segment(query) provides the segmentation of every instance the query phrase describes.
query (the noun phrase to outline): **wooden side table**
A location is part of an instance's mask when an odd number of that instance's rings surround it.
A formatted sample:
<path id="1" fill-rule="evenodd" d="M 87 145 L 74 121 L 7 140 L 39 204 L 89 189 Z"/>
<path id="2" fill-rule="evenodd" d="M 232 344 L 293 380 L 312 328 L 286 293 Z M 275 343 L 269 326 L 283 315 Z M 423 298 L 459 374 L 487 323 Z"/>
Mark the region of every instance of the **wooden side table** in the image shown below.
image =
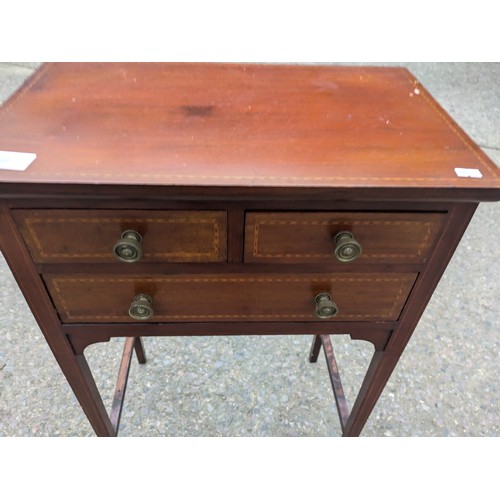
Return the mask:
<path id="1" fill-rule="evenodd" d="M 146 362 L 141 336 L 312 334 L 310 361 L 314 363 L 323 347 L 344 436 L 359 435 L 406 345 L 479 202 L 500 200 L 499 170 L 464 133 L 408 71 L 398 68 L 269 66 L 226 64 L 46 64 L 0 109 L 0 221 L 0 247 L 50 347 L 97 435 L 114 436 L 118 431 L 131 359 L 134 351 L 140 363 Z M 343 335 L 373 343 L 374 355 L 353 409 L 348 409 L 329 335 Z M 114 337 L 126 337 L 114 400 L 109 414 L 104 406 L 87 363 L 84 348 Z M 32 153 L 31 163 L 7 152 Z"/>

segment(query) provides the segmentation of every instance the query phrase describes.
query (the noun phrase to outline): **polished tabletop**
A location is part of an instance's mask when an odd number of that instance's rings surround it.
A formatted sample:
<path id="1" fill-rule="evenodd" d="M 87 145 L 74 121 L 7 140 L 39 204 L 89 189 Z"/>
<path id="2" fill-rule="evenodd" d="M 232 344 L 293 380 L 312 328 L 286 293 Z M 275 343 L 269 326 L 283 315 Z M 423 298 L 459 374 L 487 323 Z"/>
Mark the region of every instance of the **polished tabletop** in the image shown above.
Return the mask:
<path id="1" fill-rule="evenodd" d="M 303 187 L 372 188 L 451 188 L 480 190 L 477 198 L 499 198 L 500 176 L 496 167 L 488 158 L 450 118 L 414 77 L 405 68 L 345 67 L 241 64 L 141 63 L 49 63 L 42 66 L 0 111 L 0 150 L 34 153 L 37 157 L 25 171 L 0 170 L 0 183 L 127 184 L 181 186 Z"/>

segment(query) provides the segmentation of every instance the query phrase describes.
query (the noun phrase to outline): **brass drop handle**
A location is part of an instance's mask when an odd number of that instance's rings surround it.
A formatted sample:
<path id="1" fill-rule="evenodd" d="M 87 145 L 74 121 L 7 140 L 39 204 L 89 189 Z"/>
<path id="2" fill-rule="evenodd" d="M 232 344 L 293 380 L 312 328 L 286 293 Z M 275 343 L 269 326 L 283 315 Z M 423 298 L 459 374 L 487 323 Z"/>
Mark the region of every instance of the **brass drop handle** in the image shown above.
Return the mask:
<path id="1" fill-rule="evenodd" d="M 331 300 L 331 296 L 327 293 L 321 293 L 315 296 L 315 313 L 317 317 L 322 319 L 326 319 L 334 317 L 338 314 L 339 310 L 336 304 Z"/>
<path id="2" fill-rule="evenodd" d="M 116 243 L 113 248 L 113 253 L 119 260 L 132 263 L 141 259 L 143 255 L 141 243 L 142 241 L 142 236 L 137 232 L 133 230 L 127 230 L 121 233 L 121 237 Z"/>
<path id="3" fill-rule="evenodd" d="M 347 231 L 338 232 L 334 237 L 335 248 L 334 253 L 336 258 L 341 262 L 351 262 L 355 260 L 361 256 L 362 252 L 362 248 L 360 244 L 354 237 L 352 233 Z"/>
<path id="4" fill-rule="evenodd" d="M 129 315 L 134 319 L 143 321 L 148 320 L 152 318 L 154 313 L 152 305 L 152 299 L 149 295 L 143 294 L 137 294 L 134 298 L 129 308 Z"/>

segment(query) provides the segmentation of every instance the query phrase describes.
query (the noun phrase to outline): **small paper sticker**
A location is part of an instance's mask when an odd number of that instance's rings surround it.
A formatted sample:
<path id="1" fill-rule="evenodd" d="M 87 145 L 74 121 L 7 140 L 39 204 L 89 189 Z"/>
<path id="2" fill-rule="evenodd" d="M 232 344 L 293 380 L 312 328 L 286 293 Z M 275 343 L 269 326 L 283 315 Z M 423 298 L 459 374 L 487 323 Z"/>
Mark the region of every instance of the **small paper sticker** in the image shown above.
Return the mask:
<path id="1" fill-rule="evenodd" d="M 17 152 L 7 151 L 0 151 L 0 169 L 5 170 L 23 171 L 27 169 L 32 162 L 36 159 L 36 154 L 34 153 Z"/>
<path id="2" fill-rule="evenodd" d="M 455 172 L 458 177 L 477 178 L 483 178 L 482 174 L 479 169 L 471 168 L 454 168 Z"/>

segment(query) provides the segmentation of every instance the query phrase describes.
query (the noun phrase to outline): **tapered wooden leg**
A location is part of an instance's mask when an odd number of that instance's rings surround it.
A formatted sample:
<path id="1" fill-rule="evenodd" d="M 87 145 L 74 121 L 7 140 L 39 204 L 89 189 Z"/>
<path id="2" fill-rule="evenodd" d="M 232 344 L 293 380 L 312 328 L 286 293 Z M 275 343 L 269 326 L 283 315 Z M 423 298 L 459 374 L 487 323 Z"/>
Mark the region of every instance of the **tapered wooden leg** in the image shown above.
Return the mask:
<path id="1" fill-rule="evenodd" d="M 451 209 L 448 222 L 442 234 L 441 239 L 429 264 L 418 279 L 399 319 L 398 324 L 384 348 L 376 351 L 373 357 L 359 393 L 348 420 L 343 435 L 348 436 L 358 436 L 367 420 L 392 373 L 409 340 L 451 257 L 475 211 L 477 204 L 468 203 L 456 205 Z M 441 241 L 446 241 L 442 246 Z"/>
<path id="2" fill-rule="evenodd" d="M 399 359 L 399 355 L 383 349 L 376 349 L 351 412 L 349 411 L 329 335 L 320 334 L 314 337 L 309 360 L 314 363 L 317 359 L 321 346 L 323 347 L 342 429 L 342 436 L 359 436 L 367 420 Z"/>
<path id="3" fill-rule="evenodd" d="M 349 415 L 349 411 L 340 377 L 338 366 L 334 355 L 333 348 L 329 335 L 319 335 L 320 339 L 323 346 L 329 374 L 335 399 L 342 430 L 344 431 Z"/>
<path id="4" fill-rule="evenodd" d="M 398 362 L 399 356 L 387 351 L 375 351 L 358 395 L 348 419 L 343 432 L 343 436 L 350 437 L 359 436 L 378 399 L 391 375 L 393 370 Z"/>
<path id="5" fill-rule="evenodd" d="M 322 344 L 320 335 L 314 335 L 309 356 L 309 361 L 312 363 L 317 361 Z"/>
<path id="6" fill-rule="evenodd" d="M 146 357 L 143 344 L 141 337 L 136 337 L 134 343 L 134 348 L 139 363 L 142 364 L 146 363 Z"/>
<path id="7" fill-rule="evenodd" d="M 112 424 L 104 405 L 85 357 L 84 354 L 72 355 L 56 355 L 57 360 L 72 389 L 97 436 L 106 437 L 116 436 L 116 432 Z"/>
<path id="8" fill-rule="evenodd" d="M 136 343 L 138 338 L 133 338 L 131 337 L 126 339 L 121 362 L 110 414 L 110 419 L 117 434 L 118 433 L 123 406 L 124 402 L 128 379 L 133 351 L 134 347 L 137 353 Z"/>

